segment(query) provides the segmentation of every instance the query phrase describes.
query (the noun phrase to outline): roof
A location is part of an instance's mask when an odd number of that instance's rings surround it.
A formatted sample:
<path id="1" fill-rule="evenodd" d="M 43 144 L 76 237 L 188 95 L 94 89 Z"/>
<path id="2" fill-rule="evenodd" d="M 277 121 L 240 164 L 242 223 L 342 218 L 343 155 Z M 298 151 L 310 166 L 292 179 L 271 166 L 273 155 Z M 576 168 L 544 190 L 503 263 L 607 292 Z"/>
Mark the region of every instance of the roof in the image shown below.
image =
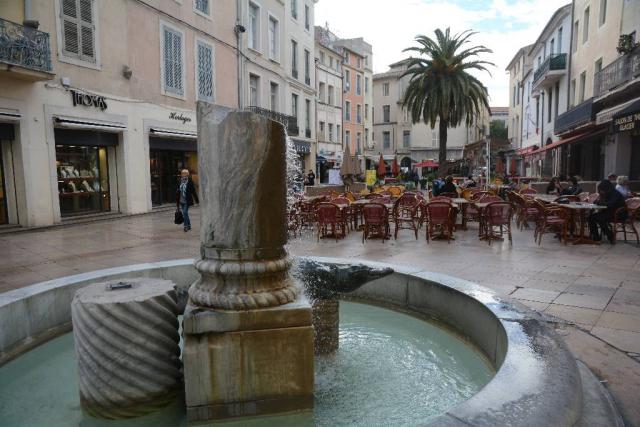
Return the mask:
<path id="1" fill-rule="evenodd" d="M 514 63 L 524 52 L 529 50 L 533 45 L 534 44 L 530 44 L 523 47 L 519 49 L 507 66 L 505 69 L 507 71 L 511 68 Z"/>
<path id="2" fill-rule="evenodd" d="M 573 3 L 569 3 L 557 9 L 547 23 L 534 44 L 530 45 L 528 51 L 528 56 L 532 53 L 535 47 L 540 43 L 542 38 L 553 25 L 556 21 L 561 19 L 565 16 L 571 14 L 572 4 Z"/>
<path id="3" fill-rule="evenodd" d="M 508 114 L 509 108 L 510 107 L 490 107 L 490 112 L 492 115 L 497 114 Z"/>

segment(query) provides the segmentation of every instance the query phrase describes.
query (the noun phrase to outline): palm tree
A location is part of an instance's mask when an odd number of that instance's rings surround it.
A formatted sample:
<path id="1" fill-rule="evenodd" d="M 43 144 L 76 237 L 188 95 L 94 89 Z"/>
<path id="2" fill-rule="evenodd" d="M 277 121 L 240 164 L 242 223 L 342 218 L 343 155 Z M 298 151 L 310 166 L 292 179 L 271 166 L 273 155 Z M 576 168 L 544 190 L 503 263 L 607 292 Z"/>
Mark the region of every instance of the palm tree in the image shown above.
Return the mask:
<path id="1" fill-rule="evenodd" d="M 401 76 L 411 76 L 403 98 L 403 106 L 410 112 L 413 123 L 422 121 L 434 129 L 437 123 L 439 127 L 439 175 L 443 176 L 447 172 L 444 166 L 446 161 L 447 129 L 463 123 L 470 125 L 485 107 L 489 109 L 487 88 L 476 78 L 468 72 L 472 70 L 491 72 L 485 66 L 494 64 L 486 61 L 474 59 L 483 53 L 492 53 L 491 49 L 481 46 L 465 47 L 472 35 L 477 34 L 468 30 L 452 36 L 448 27 L 444 32 L 439 29 L 435 29 L 436 41 L 424 35 L 417 35 L 415 40 L 419 45 L 403 50 L 407 52 L 416 52 L 419 57 L 410 57 L 405 60 L 406 70 Z"/>

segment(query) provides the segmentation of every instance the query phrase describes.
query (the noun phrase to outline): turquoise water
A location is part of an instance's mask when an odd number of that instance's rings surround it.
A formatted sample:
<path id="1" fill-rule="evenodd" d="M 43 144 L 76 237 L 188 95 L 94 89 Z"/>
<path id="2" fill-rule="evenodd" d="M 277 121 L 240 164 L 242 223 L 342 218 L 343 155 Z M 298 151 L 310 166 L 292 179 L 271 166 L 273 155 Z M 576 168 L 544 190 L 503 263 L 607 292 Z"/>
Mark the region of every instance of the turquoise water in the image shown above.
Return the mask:
<path id="1" fill-rule="evenodd" d="M 492 378 L 493 372 L 481 356 L 457 337 L 434 325 L 404 314 L 368 305 L 340 302 L 340 351 L 332 357 L 316 357 L 315 408 L 313 412 L 239 420 L 222 424 L 232 426 L 268 426 L 414 425 L 421 424 L 474 394 Z M 66 334 L 41 346 L 0 368 L 0 426 L 114 426 L 186 426 L 183 403 L 178 402 L 154 414 L 136 419 L 113 422 L 94 419 L 82 413 L 79 402 L 72 334 Z"/>

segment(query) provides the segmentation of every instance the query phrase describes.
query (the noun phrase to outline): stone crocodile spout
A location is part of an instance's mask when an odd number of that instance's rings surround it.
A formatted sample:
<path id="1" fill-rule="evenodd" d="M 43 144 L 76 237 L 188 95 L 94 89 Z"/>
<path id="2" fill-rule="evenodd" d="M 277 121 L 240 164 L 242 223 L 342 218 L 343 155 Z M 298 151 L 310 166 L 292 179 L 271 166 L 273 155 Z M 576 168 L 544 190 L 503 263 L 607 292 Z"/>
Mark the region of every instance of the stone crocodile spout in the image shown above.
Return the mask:
<path id="1" fill-rule="evenodd" d="M 369 282 L 391 274 L 395 271 L 390 268 L 379 268 L 361 264 L 341 264 L 326 262 L 322 262 L 310 259 L 299 258 L 297 267 L 293 272 L 294 276 L 301 281 L 309 298 L 313 300 L 316 299 L 332 299 L 337 297 L 341 293 L 347 293 L 352 292 Z"/>

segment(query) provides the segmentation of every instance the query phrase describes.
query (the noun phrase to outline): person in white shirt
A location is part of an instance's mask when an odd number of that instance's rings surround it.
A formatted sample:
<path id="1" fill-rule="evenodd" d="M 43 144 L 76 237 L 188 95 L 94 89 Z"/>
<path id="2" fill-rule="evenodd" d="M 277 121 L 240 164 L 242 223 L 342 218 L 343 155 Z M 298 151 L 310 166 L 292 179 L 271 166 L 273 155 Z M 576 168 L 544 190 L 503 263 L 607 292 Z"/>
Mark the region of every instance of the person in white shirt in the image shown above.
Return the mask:
<path id="1" fill-rule="evenodd" d="M 625 199 L 629 198 L 631 196 L 631 192 L 629 188 L 629 181 L 627 176 L 619 176 L 617 179 L 617 184 L 615 188 Z"/>

